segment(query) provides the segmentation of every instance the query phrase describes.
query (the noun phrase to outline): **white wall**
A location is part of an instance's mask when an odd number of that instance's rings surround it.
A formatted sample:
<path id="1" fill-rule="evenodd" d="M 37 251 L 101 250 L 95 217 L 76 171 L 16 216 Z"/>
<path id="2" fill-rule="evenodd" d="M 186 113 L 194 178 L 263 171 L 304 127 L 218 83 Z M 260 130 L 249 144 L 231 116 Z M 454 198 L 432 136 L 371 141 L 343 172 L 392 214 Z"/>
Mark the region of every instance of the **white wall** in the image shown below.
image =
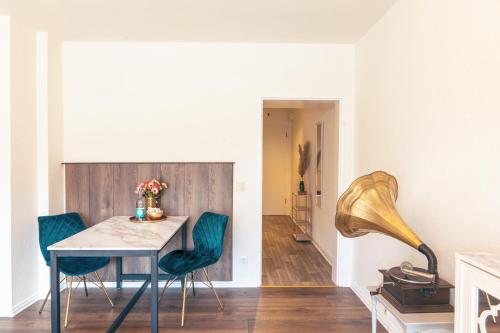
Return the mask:
<path id="1" fill-rule="evenodd" d="M 238 44 L 96 42 L 63 42 L 64 159 L 69 161 L 235 161 L 235 182 L 245 182 L 246 192 L 234 192 L 234 281 L 240 285 L 257 285 L 260 281 L 261 244 L 262 120 L 262 99 L 266 97 L 342 99 L 347 121 L 353 110 L 354 65 L 352 45 Z M 158 147 L 143 144 L 147 129 L 153 129 L 158 139 Z M 248 265 L 240 264 L 239 259 L 243 256 L 248 257 Z M 351 135 L 350 129 L 346 129 L 346 139 Z"/>
<path id="2" fill-rule="evenodd" d="M 0 317 L 12 315 L 12 275 L 10 274 L 12 265 L 11 244 L 11 193 L 9 189 L 11 188 L 11 127 L 10 82 L 10 55 L 11 51 L 10 38 L 11 34 L 10 23 L 10 17 L 6 16 L 0 16 L 0 188 L 3 189 L 0 193 L 0 212 L 2 212 L 2 217 L 0 220 L 0 254 L 0 267 L 2 267 L 6 274 L 0 274 L 0 308 Z"/>
<path id="3" fill-rule="evenodd" d="M 38 285 L 32 282 L 38 278 L 36 267 L 38 260 L 37 213 L 37 184 L 36 99 L 35 89 L 36 67 L 35 57 L 36 53 L 35 29 L 27 23 L 22 15 L 14 15 L 12 19 L 11 60 L 11 104 L 12 108 L 11 121 L 11 176 L 12 222 L 11 226 L 12 248 L 12 302 L 14 312 L 33 301 L 34 297 L 38 296 Z"/>
<path id="4" fill-rule="evenodd" d="M 292 188 L 296 193 L 300 177 L 297 171 L 299 159 L 298 144 L 304 145 L 308 140 L 311 145 L 311 163 L 304 177 L 306 192 L 313 194 L 312 205 L 312 237 L 315 244 L 330 263 L 334 272 L 333 277 L 335 277 L 336 262 L 337 232 L 334 224 L 338 194 L 339 138 L 339 121 L 338 104 L 337 103 L 330 109 L 299 109 L 294 111 L 295 117 L 292 128 Z M 323 153 L 323 174 L 322 207 L 317 206 L 315 193 L 316 153 L 316 125 L 319 121 L 324 123 Z"/>
<path id="5" fill-rule="evenodd" d="M 292 189 L 290 184 L 292 166 L 291 163 L 291 136 L 292 138 L 291 123 L 289 116 L 290 109 L 264 109 L 263 148 L 263 187 L 262 192 L 263 200 L 262 215 L 290 215 L 291 209 L 291 193 Z"/>
<path id="6" fill-rule="evenodd" d="M 438 258 L 441 277 L 453 283 L 454 271 L 453 253 L 458 251 L 499 250 L 500 218 L 500 133 L 499 129 L 500 119 L 500 45 L 497 33 L 500 29 L 500 2 L 493 0 L 472 1 L 438 0 L 399 0 L 356 46 L 356 175 L 362 175 L 378 169 L 385 170 L 397 177 L 399 184 L 398 210 L 406 221 L 435 252 Z M 377 269 L 397 265 L 405 259 L 425 266 L 425 259 L 418 252 L 399 242 L 384 236 L 367 235 L 354 241 L 354 287 L 379 284 L 381 277 Z"/>
<path id="7" fill-rule="evenodd" d="M 41 187 L 52 181 L 57 184 L 62 183 L 62 174 L 53 172 L 50 165 L 47 171 L 47 142 L 38 141 L 38 136 L 49 133 L 48 125 L 60 123 L 58 140 L 53 140 L 54 146 L 60 145 L 58 161 L 60 171 L 62 158 L 62 114 L 59 110 L 48 118 L 37 118 L 37 106 L 50 104 L 61 97 L 60 85 L 56 87 L 38 69 L 48 69 L 43 64 L 47 58 L 39 62 L 37 57 L 47 52 L 37 52 L 36 31 L 53 29 L 59 19 L 55 14 L 50 20 L 52 7 L 56 1 L 49 0 L 42 3 L 35 0 L 1 2 L 0 7 L 0 15 L 8 15 L 10 19 L 10 34 L 6 30 L 2 19 L 2 34 L 8 33 L 8 38 L 4 34 L 0 39 L 2 45 L 0 52 L 7 52 L 11 59 L 10 65 L 5 55 L 0 56 L 1 62 L 0 104 L 1 114 L 1 156 L 2 186 L 4 190 L 0 199 L 4 218 L 1 225 L 2 267 L 0 316 L 9 316 L 17 313 L 38 299 L 40 286 L 36 282 L 40 276 L 39 271 L 46 273 L 46 268 L 41 270 L 36 216 L 40 213 L 39 209 L 51 203 L 47 201 L 48 192 L 44 194 Z M 61 187 L 54 188 L 53 205 L 59 213 L 62 206 Z M 49 45 L 56 52 L 61 39 L 52 34 Z M 49 61 L 54 69 L 60 67 L 60 56 L 56 56 Z M 55 153 L 48 157 L 49 164 L 55 164 Z M 43 285 L 46 293 L 48 275 L 46 275 Z M 49 93 L 38 88 L 49 87 Z M 57 82 L 57 76 L 53 76 L 52 81 Z M 55 106 L 49 105 L 51 112 Z M 44 109 L 45 117 L 48 109 Z M 57 134 L 50 134 L 57 138 Z M 38 163 L 39 159 L 45 163 Z"/>

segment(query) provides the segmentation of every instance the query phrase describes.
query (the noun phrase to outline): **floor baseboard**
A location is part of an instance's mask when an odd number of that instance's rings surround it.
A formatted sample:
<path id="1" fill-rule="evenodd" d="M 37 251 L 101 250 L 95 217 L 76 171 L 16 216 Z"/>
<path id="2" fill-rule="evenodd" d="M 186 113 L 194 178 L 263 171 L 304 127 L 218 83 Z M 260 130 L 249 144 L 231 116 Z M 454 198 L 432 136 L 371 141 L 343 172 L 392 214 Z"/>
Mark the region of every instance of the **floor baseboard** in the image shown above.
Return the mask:
<path id="1" fill-rule="evenodd" d="M 13 306 L 12 312 L 12 316 L 14 316 L 21 312 L 25 309 L 33 304 L 39 300 L 38 294 L 33 294 L 22 301 Z"/>

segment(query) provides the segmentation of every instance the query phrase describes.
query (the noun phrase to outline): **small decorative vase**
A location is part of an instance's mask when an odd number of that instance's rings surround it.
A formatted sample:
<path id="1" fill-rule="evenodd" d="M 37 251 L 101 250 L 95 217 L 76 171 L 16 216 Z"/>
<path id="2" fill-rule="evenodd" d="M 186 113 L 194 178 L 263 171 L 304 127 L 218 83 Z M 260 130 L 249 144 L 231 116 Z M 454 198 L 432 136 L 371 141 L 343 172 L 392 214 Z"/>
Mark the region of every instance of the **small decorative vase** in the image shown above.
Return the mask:
<path id="1" fill-rule="evenodd" d="M 305 187 L 304 182 L 302 179 L 299 183 L 299 192 L 304 193 L 305 191 Z"/>
<path id="2" fill-rule="evenodd" d="M 149 208 L 157 208 L 159 203 L 159 198 L 157 197 L 146 197 L 145 200 L 146 212 L 148 209 Z"/>

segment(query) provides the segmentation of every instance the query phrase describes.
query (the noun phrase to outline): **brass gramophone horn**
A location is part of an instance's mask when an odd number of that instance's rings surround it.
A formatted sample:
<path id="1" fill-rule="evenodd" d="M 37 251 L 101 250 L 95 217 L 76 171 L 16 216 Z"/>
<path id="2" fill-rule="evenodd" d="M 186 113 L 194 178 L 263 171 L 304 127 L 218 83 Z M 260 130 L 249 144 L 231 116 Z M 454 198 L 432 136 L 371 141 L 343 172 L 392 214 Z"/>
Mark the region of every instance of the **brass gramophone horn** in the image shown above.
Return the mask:
<path id="1" fill-rule="evenodd" d="M 436 275 L 436 284 L 438 280 L 437 273 L 437 258 L 431 249 L 419 239 L 419 238 L 406 224 L 397 211 L 395 207 L 395 203 L 398 195 L 398 185 L 394 176 L 382 171 L 377 171 L 367 175 L 360 177 L 353 182 L 345 193 L 338 199 L 335 222 L 336 228 L 340 231 L 343 236 L 352 238 L 362 236 L 371 232 L 381 233 L 397 239 L 416 249 L 425 255 L 428 261 L 428 272 Z"/>

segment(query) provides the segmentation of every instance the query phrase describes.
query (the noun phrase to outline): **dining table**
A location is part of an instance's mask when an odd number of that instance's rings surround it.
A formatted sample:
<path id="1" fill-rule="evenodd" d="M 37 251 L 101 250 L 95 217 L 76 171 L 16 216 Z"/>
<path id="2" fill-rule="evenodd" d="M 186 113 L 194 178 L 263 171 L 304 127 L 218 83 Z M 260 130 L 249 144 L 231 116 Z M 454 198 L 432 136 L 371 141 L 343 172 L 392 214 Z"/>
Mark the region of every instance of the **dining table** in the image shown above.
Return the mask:
<path id="1" fill-rule="evenodd" d="M 166 245 L 177 233 L 181 231 L 181 247 L 186 250 L 187 226 L 188 216 L 169 216 L 165 220 L 152 223 L 131 221 L 129 216 L 114 216 L 48 247 L 51 259 L 50 272 L 51 298 L 51 333 L 59 333 L 61 329 L 60 312 L 60 295 L 58 258 L 63 257 L 114 257 L 116 268 L 116 287 L 121 288 L 124 280 L 144 281 L 141 286 L 109 327 L 107 332 L 115 332 L 119 327 L 146 289 L 151 285 L 151 296 L 150 321 L 151 332 L 158 333 L 158 282 L 169 278 L 169 274 L 160 274 L 158 267 L 159 254 Z M 122 257 L 150 257 L 151 268 L 149 273 L 133 274 L 123 273 L 122 268 Z"/>

